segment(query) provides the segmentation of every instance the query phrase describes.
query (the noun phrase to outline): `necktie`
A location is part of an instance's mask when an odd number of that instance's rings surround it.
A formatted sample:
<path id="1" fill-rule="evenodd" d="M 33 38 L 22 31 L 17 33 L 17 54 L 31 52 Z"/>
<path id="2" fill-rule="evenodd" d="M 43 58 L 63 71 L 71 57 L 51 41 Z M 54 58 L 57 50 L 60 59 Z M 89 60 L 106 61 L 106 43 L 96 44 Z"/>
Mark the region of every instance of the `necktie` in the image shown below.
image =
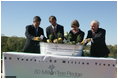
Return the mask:
<path id="1" fill-rule="evenodd" d="M 56 34 L 56 30 L 55 26 L 53 30 L 54 34 L 55 36 Z"/>
<path id="2" fill-rule="evenodd" d="M 36 37 L 38 34 L 38 28 L 35 28 Z"/>

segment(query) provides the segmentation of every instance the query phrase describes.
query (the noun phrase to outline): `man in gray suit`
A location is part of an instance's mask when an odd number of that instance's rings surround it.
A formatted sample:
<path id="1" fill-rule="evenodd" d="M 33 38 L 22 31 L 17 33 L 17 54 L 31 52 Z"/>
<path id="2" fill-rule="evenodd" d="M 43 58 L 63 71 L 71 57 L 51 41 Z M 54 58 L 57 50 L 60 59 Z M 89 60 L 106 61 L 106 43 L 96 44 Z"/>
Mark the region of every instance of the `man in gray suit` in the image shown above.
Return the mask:
<path id="1" fill-rule="evenodd" d="M 64 39 L 64 27 L 63 26 L 56 23 L 57 20 L 55 16 L 50 16 L 49 18 L 49 22 L 52 24 L 46 28 L 47 39 L 48 37 L 48 40 L 51 34 L 52 36 L 52 40 L 59 38 L 58 37 L 59 32 L 61 34 L 61 38 Z"/>

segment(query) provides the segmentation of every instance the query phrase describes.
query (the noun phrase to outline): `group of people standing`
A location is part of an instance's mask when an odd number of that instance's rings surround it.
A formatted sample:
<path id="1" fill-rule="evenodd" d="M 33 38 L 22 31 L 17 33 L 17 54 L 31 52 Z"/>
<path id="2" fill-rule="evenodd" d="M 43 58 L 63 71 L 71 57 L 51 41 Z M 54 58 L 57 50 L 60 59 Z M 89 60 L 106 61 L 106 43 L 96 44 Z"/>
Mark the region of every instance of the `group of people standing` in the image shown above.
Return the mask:
<path id="1" fill-rule="evenodd" d="M 57 20 L 55 16 L 50 16 L 49 18 L 49 22 L 52 24 L 46 28 L 46 32 L 47 38 L 45 37 L 43 29 L 40 26 L 41 18 L 39 16 L 35 16 L 33 19 L 33 24 L 31 25 L 26 26 L 26 30 L 25 35 L 27 39 L 26 40 L 25 47 L 24 45 L 23 52 L 38 53 L 40 53 L 39 43 L 40 42 L 36 40 L 40 39 L 42 41 L 46 42 L 47 39 L 49 39 L 51 33 L 53 35 L 53 39 L 56 39 L 57 37 L 57 33 L 61 33 L 61 37 L 64 41 L 64 27 L 61 25 L 57 24 Z M 105 40 L 105 35 L 106 31 L 104 29 L 100 28 L 99 27 L 99 22 L 95 20 L 90 23 L 91 28 L 88 32 L 87 36 L 85 40 L 85 45 L 90 41 L 91 41 L 90 56 L 95 57 L 108 57 L 109 51 L 109 50 L 106 45 Z M 73 20 L 75 21 L 72 21 L 71 26 L 72 30 L 70 30 L 69 34 L 73 35 L 71 36 L 73 37 L 69 40 L 72 41 L 76 41 L 78 34 L 81 38 L 79 42 L 83 42 L 82 41 L 84 38 L 85 33 L 80 29 L 80 25 L 78 21 L 77 20 Z M 90 38 L 90 40 L 87 40 L 87 38 Z"/>

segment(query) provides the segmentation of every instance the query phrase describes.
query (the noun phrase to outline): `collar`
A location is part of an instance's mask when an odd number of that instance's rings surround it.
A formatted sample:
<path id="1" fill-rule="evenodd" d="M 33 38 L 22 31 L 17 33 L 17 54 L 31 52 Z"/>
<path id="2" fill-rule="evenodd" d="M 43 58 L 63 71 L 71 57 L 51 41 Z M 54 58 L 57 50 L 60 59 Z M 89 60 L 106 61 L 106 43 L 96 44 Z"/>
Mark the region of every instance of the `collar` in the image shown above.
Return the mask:
<path id="1" fill-rule="evenodd" d="M 77 29 L 79 30 L 75 32 L 73 30 L 71 31 L 75 34 L 80 32 L 80 29 Z"/>
<path id="2" fill-rule="evenodd" d="M 57 28 L 57 23 L 56 26 L 51 25 L 51 26 L 54 30 L 54 27 Z"/>
<path id="3" fill-rule="evenodd" d="M 39 25 L 37 28 L 32 24 L 35 29 L 38 29 Z"/>

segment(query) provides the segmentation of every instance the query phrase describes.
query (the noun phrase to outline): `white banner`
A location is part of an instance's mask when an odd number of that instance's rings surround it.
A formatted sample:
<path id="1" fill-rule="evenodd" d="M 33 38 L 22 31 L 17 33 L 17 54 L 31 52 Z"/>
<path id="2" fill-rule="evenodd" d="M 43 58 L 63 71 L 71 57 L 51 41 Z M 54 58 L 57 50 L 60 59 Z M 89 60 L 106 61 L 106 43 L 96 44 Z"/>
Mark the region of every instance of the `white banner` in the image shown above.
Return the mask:
<path id="1" fill-rule="evenodd" d="M 116 71 L 116 59 L 110 58 L 100 58 L 84 57 L 80 57 L 64 56 L 48 55 L 32 54 L 16 52 L 4 52 L 3 55 L 3 61 L 4 69 L 3 67 L 4 76 L 8 78 L 12 77 L 17 78 L 43 78 L 41 77 L 50 78 L 79 78 L 77 77 L 82 78 L 115 78 L 117 74 Z"/>
<path id="2" fill-rule="evenodd" d="M 81 56 L 82 54 L 83 46 L 81 45 L 76 45 L 62 44 L 48 43 L 40 42 L 40 46 L 41 54 L 48 54 L 59 55 L 72 56 L 72 55 L 75 56 Z"/>

